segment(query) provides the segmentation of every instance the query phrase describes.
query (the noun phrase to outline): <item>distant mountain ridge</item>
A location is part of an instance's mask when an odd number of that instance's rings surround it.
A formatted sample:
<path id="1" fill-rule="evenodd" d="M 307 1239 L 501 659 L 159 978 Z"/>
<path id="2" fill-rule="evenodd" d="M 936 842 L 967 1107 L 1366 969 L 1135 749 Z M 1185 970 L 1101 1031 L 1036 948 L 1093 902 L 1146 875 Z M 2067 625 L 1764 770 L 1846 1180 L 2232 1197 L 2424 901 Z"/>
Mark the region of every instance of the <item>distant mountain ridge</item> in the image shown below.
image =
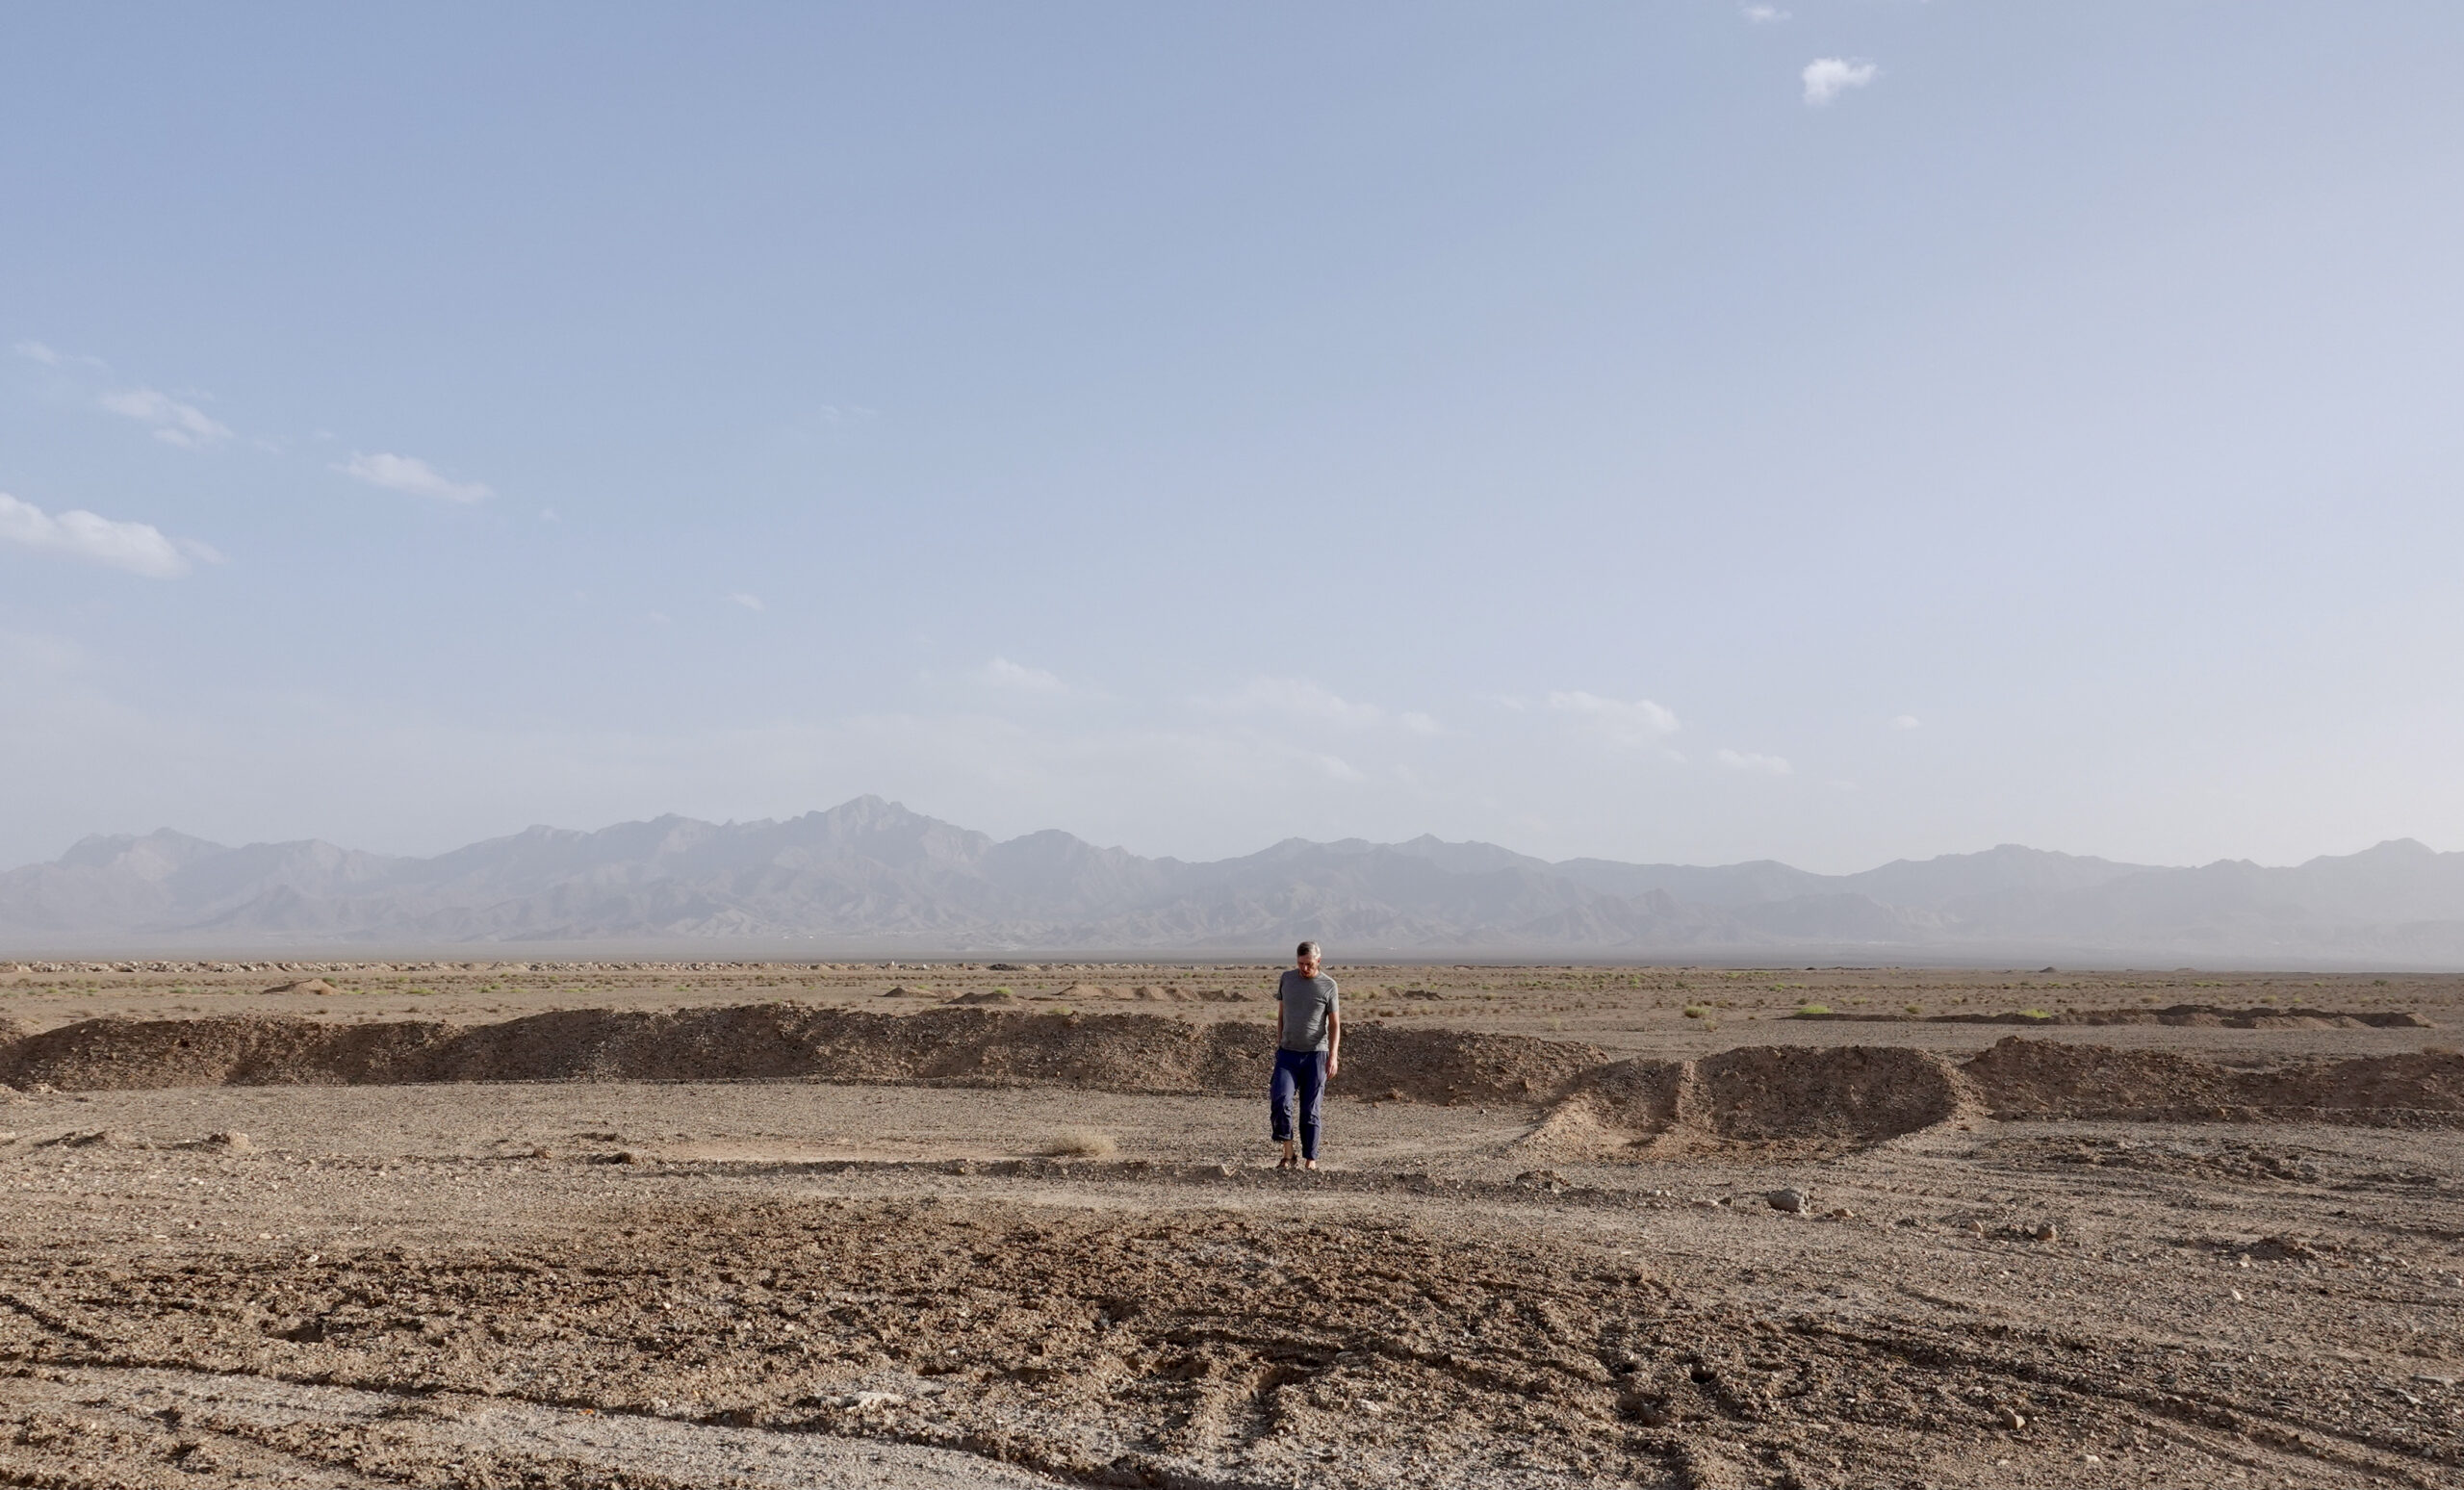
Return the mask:
<path id="1" fill-rule="evenodd" d="M 2190 869 L 2139 865 L 2009 845 L 1834 876 L 1767 861 L 1703 867 L 1577 859 L 1554 863 L 1485 843 L 1287 840 L 1246 857 L 1205 862 L 1149 859 L 1049 830 L 1001 841 L 870 796 L 783 821 L 715 824 L 674 815 L 589 832 L 538 827 L 426 859 L 371 855 L 314 840 L 229 848 L 172 832 L 86 838 L 56 861 L 0 873 L 0 956 L 82 946 L 797 942 L 850 949 L 1261 954 L 1306 935 L 1341 943 L 1348 953 L 1713 957 L 1768 954 L 1953 958 L 1964 951 L 2464 965 L 2464 853 L 2438 854 L 2410 839 L 2284 868 L 2227 861 Z"/>

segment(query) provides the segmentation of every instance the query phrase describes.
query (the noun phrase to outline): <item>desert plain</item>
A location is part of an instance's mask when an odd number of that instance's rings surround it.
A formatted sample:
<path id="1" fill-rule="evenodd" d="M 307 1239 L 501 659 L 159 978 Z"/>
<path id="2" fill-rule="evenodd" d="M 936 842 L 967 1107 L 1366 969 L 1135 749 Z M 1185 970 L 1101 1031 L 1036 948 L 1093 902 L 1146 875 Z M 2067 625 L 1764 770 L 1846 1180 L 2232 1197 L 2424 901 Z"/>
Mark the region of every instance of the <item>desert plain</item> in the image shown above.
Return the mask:
<path id="1" fill-rule="evenodd" d="M 1277 1172 L 1264 1114 L 1273 965 L 1016 963 L 0 962 L 0 1483 L 39 1486 L 2346 1486 L 2463 1483 L 2464 977 L 2424 975 L 1810 967 L 1342 965 L 1347 1036 L 1320 1173 Z"/>

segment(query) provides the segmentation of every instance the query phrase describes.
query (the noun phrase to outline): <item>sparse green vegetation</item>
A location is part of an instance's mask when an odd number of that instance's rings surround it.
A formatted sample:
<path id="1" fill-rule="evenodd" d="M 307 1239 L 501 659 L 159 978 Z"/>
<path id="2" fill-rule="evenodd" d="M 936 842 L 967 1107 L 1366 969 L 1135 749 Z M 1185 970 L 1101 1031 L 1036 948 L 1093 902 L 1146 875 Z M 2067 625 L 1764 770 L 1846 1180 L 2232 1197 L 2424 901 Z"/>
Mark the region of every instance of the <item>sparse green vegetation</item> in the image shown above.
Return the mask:
<path id="1" fill-rule="evenodd" d="M 1797 1012 L 1798 1016 L 1816 1017 L 1832 1015 L 1832 1011 L 1829 1006 L 1819 1003 L 1809 1003 L 1802 1006 Z"/>
<path id="2" fill-rule="evenodd" d="M 1701 1019 L 1707 1017 L 1711 1012 L 1708 1006 L 1698 1004 L 1691 1004 L 1684 1007 L 1682 1011 L 1682 1015 L 1687 1018 Z"/>

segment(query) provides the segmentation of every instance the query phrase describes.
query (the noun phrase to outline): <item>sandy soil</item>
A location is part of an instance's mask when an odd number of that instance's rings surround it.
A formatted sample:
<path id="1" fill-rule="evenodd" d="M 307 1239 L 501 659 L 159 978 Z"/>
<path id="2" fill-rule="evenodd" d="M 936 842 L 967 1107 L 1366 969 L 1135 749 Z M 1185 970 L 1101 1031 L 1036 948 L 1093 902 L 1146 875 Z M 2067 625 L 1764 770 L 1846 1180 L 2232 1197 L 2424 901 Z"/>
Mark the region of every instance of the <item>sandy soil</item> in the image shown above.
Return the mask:
<path id="1" fill-rule="evenodd" d="M 1343 970 L 1363 1054 L 1415 1089 L 1337 1084 L 1325 1172 L 1273 1172 L 1259 1100 L 1237 1092 L 1246 1031 L 1165 1038 L 1109 1015 L 1257 1023 L 1259 969 L 385 969 L 322 964 L 275 972 L 17 972 L 0 1010 L 58 1063 L 0 1102 L 0 1483 L 38 1485 L 1693 1485 L 1697 1486 L 2437 1485 L 2464 1482 L 2464 1162 L 2450 1044 L 2464 1014 L 2460 980 L 1561 968 Z M 866 1065 L 858 1077 L 157 1086 L 179 1038 L 292 1052 L 291 1081 L 338 1081 L 295 1023 L 445 1026 L 418 1050 L 466 1050 L 478 1031 L 558 1008 L 625 1011 L 555 1023 L 566 1044 L 487 1035 L 490 1051 L 655 1053 L 677 1029 L 769 1030 L 746 1003 L 799 1010 L 834 1060 L 916 1060 L 832 1011 L 919 1011 L 910 1032 L 987 1031 L 955 1077 Z M 1998 1025 L 1782 1018 L 1802 1004 L 1905 1014 L 2289 1008 L 2297 993 L 2313 1010 L 2415 1017 L 2404 1026 Z M 1025 1046 L 1052 1029 L 1192 1053 L 1164 1092 Z M 205 1020 L 168 1040 L 81 1018 Z M 1116 1145 L 1108 1158 L 1052 1158 L 1093 1133 Z M 942 1005 L 1006 986 L 1020 1007 Z M 312 975 L 346 992 L 258 992 Z"/>

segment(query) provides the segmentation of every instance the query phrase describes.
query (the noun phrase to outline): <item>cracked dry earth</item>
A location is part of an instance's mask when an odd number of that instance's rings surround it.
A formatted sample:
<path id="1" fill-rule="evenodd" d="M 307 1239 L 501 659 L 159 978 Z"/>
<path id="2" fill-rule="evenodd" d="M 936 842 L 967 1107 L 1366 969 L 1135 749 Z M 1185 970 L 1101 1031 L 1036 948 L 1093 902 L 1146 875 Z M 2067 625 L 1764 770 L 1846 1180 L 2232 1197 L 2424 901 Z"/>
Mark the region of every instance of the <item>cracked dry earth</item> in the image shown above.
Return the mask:
<path id="1" fill-rule="evenodd" d="M 2464 1175 L 2453 1132 L 2225 1123 L 1952 1122 L 1848 1154 L 1733 1145 L 1643 1162 L 1539 1167 L 1528 1111 L 1337 1103 L 1330 1116 L 1335 1169 L 1312 1179 L 1265 1169 L 1254 1103 L 1219 1098 L 745 1082 L 189 1090 L 23 1095 L 1 1108 L 0 1483 L 41 1486 L 1569 1485 L 1768 1486 L 2441 1485 L 2460 1482 Z M 1114 1159 L 1035 1158 L 1065 1125 L 1093 1123 L 1120 1143 Z M 1784 1186 L 1811 1197 L 1801 1215 L 1761 1198 Z"/>

